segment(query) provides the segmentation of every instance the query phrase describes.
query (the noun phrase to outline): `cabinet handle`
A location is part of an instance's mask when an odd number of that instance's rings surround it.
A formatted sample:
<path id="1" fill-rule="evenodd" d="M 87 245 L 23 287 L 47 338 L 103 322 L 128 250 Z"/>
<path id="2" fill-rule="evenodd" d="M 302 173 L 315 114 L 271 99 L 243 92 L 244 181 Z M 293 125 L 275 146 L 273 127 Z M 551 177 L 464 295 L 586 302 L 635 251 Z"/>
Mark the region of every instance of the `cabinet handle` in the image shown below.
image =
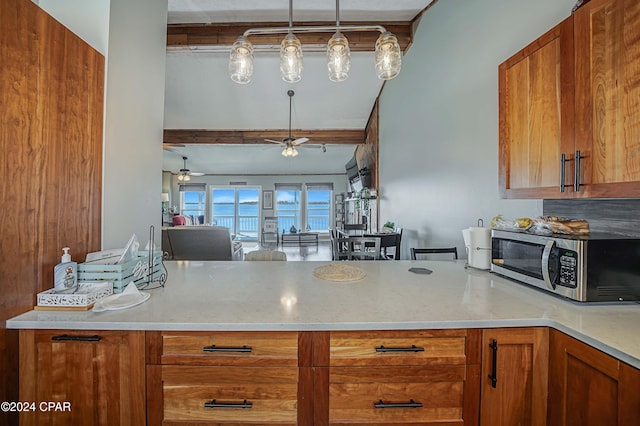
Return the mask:
<path id="1" fill-rule="evenodd" d="M 380 399 L 378 403 L 374 403 L 374 408 L 380 409 L 389 408 L 422 408 L 424 403 L 414 401 L 412 398 L 409 402 L 394 403 L 384 402 Z"/>
<path id="2" fill-rule="evenodd" d="M 252 348 L 245 345 L 241 347 L 219 347 L 215 345 L 213 345 L 209 346 L 203 347 L 203 351 L 206 352 L 235 352 L 248 353 L 252 352 Z"/>
<path id="3" fill-rule="evenodd" d="M 497 351 L 498 347 L 497 340 L 492 338 L 492 342 L 488 345 L 492 350 L 492 366 L 491 370 L 492 370 L 491 374 L 488 375 L 488 378 L 491 379 L 493 389 L 494 388 L 496 388 L 497 382 Z"/>
<path id="4" fill-rule="evenodd" d="M 91 342 L 100 341 L 101 337 L 97 335 L 89 336 L 77 336 L 65 334 L 61 335 L 51 337 L 51 340 L 56 341 L 82 341 Z"/>
<path id="5" fill-rule="evenodd" d="M 560 157 L 560 192 L 565 192 L 565 174 L 566 174 L 565 170 L 566 160 L 567 162 L 566 156 L 563 152 Z"/>
<path id="6" fill-rule="evenodd" d="M 246 399 L 241 402 L 217 402 L 214 398 L 214 400 L 204 403 L 204 408 L 229 408 L 236 409 L 240 408 L 243 409 L 247 408 L 250 409 L 254 406 L 252 403 L 247 401 Z"/>
<path id="7" fill-rule="evenodd" d="M 382 345 L 378 347 L 375 348 L 376 352 L 424 352 L 424 348 L 422 347 L 418 347 L 415 345 L 410 346 L 412 347 L 398 347 L 390 348 Z"/>
<path id="8" fill-rule="evenodd" d="M 576 150 L 575 153 L 575 165 L 574 186 L 574 191 L 579 193 L 581 184 L 580 182 L 580 178 L 581 160 L 582 159 L 586 157 L 582 156 L 580 150 Z"/>

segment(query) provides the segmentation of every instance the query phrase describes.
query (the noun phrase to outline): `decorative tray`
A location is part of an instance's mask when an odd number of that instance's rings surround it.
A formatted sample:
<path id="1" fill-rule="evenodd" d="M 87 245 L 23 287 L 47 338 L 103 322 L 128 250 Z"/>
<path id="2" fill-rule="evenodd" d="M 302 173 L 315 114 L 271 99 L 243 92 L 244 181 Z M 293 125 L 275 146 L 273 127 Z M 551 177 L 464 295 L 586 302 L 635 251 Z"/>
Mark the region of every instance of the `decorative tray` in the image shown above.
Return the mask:
<path id="1" fill-rule="evenodd" d="M 55 293 L 54 289 L 50 289 L 37 294 L 37 305 L 33 310 L 90 310 L 97 301 L 113 294 L 113 283 L 102 281 L 100 282 L 80 282 L 78 289 L 75 293 Z"/>

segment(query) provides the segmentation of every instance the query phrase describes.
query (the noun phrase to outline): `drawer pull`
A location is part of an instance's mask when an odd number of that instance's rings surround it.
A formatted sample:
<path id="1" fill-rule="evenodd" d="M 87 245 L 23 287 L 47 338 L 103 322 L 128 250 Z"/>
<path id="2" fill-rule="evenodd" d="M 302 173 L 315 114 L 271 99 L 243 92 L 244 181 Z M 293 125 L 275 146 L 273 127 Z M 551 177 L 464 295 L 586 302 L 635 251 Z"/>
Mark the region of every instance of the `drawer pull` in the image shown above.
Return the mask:
<path id="1" fill-rule="evenodd" d="M 241 402 L 233 403 L 235 402 L 217 402 L 214 398 L 214 400 L 204 403 L 204 408 L 231 408 L 235 409 L 239 408 L 243 409 L 247 408 L 250 409 L 254 406 L 252 403 L 247 401 L 246 399 Z"/>
<path id="2" fill-rule="evenodd" d="M 241 347 L 218 347 L 215 345 L 210 345 L 212 346 L 207 346 L 203 348 L 204 353 L 205 352 L 235 352 L 248 353 L 252 352 L 252 348 L 245 345 Z"/>
<path id="3" fill-rule="evenodd" d="M 378 347 L 376 347 L 376 352 L 424 352 L 424 348 L 422 347 L 418 347 L 415 345 L 410 346 L 412 347 L 386 347 L 382 345 Z"/>
<path id="4" fill-rule="evenodd" d="M 380 399 L 378 403 L 374 403 L 374 408 L 381 408 L 379 409 L 388 408 L 422 408 L 423 406 L 422 402 L 417 402 L 412 399 L 408 402 L 396 403 L 384 402 Z"/>
<path id="5" fill-rule="evenodd" d="M 89 336 L 76 336 L 72 335 L 64 334 L 62 335 L 53 336 L 52 335 L 51 340 L 56 341 L 84 341 L 91 342 L 100 341 L 101 337 L 97 335 Z"/>

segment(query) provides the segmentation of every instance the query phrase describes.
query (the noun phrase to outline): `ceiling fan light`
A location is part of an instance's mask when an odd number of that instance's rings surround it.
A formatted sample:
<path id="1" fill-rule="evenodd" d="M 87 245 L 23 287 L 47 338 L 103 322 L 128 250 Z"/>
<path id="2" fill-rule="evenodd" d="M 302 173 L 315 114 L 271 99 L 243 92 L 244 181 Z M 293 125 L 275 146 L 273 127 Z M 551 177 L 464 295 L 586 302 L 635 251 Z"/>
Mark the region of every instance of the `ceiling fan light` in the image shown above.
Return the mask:
<path id="1" fill-rule="evenodd" d="M 385 80 L 389 80 L 394 78 L 400 73 L 401 65 L 401 51 L 396 36 L 389 32 L 384 32 L 377 40 L 375 46 L 375 67 L 378 78 Z"/>
<path id="2" fill-rule="evenodd" d="M 302 61 L 303 57 L 302 49 L 300 40 L 292 33 L 288 33 L 281 43 L 280 56 L 280 69 L 282 78 L 285 82 L 294 83 L 300 81 L 302 75 L 303 67 Z"/>
<path id="3" fill-rule="evenodd" d="M 347 38 L 338 31 L 330 38 L 327 48 L 327 57 L 328 75 L 330 80 L 336 82 L 344 81 L 348 76 L 350 68 L 350 50 Z"/>
<path id="4" fill-rule="evenodd" d="M 253 72 L 253 46 L 243 35 L 236 40 L 231 49 L 229 59 L 229 74 L 231 79 L 238 84 L 246 84 L 250 82 Z"/>

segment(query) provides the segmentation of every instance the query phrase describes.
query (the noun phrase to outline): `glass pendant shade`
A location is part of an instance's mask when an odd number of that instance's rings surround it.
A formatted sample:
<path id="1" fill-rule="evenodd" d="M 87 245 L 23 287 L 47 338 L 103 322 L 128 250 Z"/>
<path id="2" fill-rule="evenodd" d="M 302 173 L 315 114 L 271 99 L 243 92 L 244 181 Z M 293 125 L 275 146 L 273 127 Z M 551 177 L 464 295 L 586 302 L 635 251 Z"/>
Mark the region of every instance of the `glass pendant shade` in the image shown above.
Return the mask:
<path id="1" fill-rule="evenodd" d="M 298 151 L 293 146 L 289 145 L 288 146 L 284 148 L 281 154 L 286 157 L 294 157 L 298 155 Z"/>
<path id="2" fill-rule="evenodd" d="M 385 80 L 389 80 L 394 78 L 400 73 L 401 65 L 401 51 L 396 36 L 389 32 L 382 33 L 375 44 L 375 67 L 378 78 Z"/>
<path id="3" fill-rule="evenodd" d="M 327 57 L 328 75 L 330 80 L 336 82 L 344 81 L 348 76 L 350 68 L 350 51 L 347 38 L 338 31 L 330 38 L 327 48 Z"/>
<path id="4" fill-rule="evenodd" d="M 303 67 L 302 61 L 303 57 L 302 49 L 300 41 L 294 34 L 289 33 L 281 43 L 280 56 L 280 69 L 282 78 L 285 82 L 294 83 L 300 81 L 302 75 Z"/>
<path id="5" fill-rule="evenodd" d="M 253 71 L 253 46 L 245 37 L 241 36 L 236 40 L 231 49 L 229 60 L 229 73 L 232 80 L 237 83 L 242 84 L 246 84 L 250 82 Z"/>
<path id="6" fill-rule="evenodd" d="M 187 182 L 191 180 L 191 176 L 185 173 L 181 173 L 178 177 L 178 180 L 182 182 Z"/>

